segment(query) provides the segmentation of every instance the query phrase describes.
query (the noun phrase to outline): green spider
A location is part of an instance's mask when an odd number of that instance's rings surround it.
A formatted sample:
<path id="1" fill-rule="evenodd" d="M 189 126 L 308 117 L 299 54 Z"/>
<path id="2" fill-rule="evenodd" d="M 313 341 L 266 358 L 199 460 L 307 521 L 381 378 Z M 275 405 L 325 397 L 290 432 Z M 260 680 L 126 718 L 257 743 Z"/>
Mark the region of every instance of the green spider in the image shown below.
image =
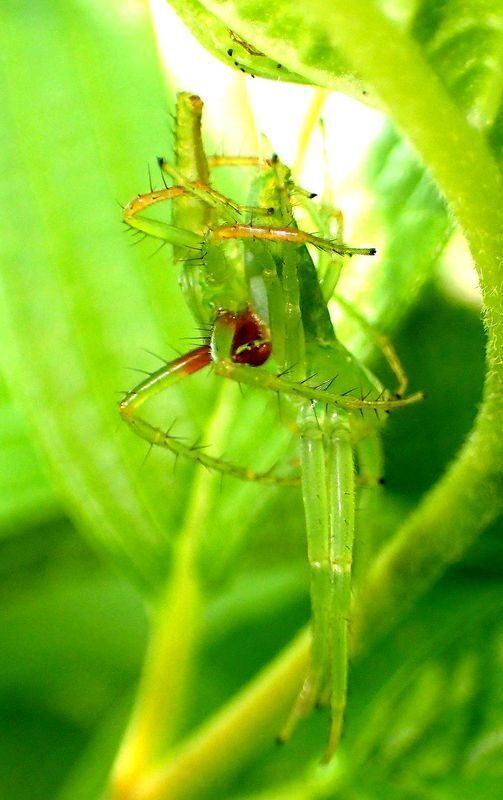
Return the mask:
<path id="1" fill-rule="evenodd" d="M 394 395 L 338 341 L 326 306 L 335 289 L 344 256 L 375 254 L 374 248 L 351 248 L 340 241 L 307 233 L 297 227 L 292 209 L 293 199 L 329 231 L 329 217 L 337 214 L 320 213 L 310 194 L 293 183 L 289 169 L 275 156 L 262 162 L 253 157 L 205 156 L 201 135 L 202 100 L 185 92 L 178 96 L 176 119 L 177 167 L 159 159 L 161 169 L 175 184 L 134 198 L 124 209 L 124 222 L 136 229 L 172 245 L 177 258 L 183 261 L 181 287 L 198 324 L 209 326 L 210 334 L 206 343 L 163 366 L 127 394 L 120 404 L 121 417 L 145 441 L 237 478 L 275 483 L 300 483 L 304 502 L 311 581 L 312 641 L 310 668 L 291 713 L 278 739 L 287 740 L 298 720 L 308 714 L 315 705 L 330 705 L 331 725 L 325 760 L 329 760 L 339 744 L 346 702 L 351 575 L 357 486 L 382 483 L 382 461 L 378 435 L 383 412 L 418 401 L 422 395 L 404 396 L 407 380 L 391 345 L 345 303 L 344 309 L 355 316 L 383 351 L 399 383 Z M 151 425 L 136 412 L 143 403 L 189 375 L 211 365 L 216 375 L 281 395 L 295 415 L 300 446 L 300 474 L 260 473 L 212 456 Z M 209 166 L 256 166 L 257 175 L 251 186 L 250 206 L 242 206 L 211 188 Z M 143 212 L 152 205 L 174 199 L 172 225 L 146 217 Z M 315 265 L 308 244 L 318 257 Z"/>

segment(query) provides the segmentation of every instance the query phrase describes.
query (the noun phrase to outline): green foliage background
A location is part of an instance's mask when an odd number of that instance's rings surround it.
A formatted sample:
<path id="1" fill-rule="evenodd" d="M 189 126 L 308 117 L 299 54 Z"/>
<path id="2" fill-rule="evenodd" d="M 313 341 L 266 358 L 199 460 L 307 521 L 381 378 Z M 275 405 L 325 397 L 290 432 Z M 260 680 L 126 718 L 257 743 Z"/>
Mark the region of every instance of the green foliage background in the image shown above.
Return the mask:
<path id="1" fill-rule="evenodd" d="M 146 247 L 133 247 L 122 231 L 118 205 L 146 187 L 145 165 L 158 154 L 170 155 L 170 108 L 144 3 L 115 0 L 4 0 L 0 9 L 2 253 L 0 272 L 0 540 L 2 581 L 0 619 L 0 796 L 25 800 L 91 800 L 100 797 L 129 712 L 148 635 L 147 618 L 173 569 L 180 529 L 207 479 L 196 568 L 202 598 L 195 663 L 176 736 L 177 741 L 223 704 L 288 643 L 309 617 L 302 512 L 296 490 L 268 490 L 198 477 L 191 465 L 179 464 L 175 474 L 166 453 L 153 453 L 143 467 L 144 446 L 118 423 L 115 400 L 135 381 L 125 367 L 155 368 L 155 360 L 141 348 L 164 353 L 194 331 L 165 250 L 148 260 Z M 231 741 L 227 758 L 212 761 L 213 784 L 204 789 L 180 785 L 176 796 L 232 798 L 493 798 L 503 792 L 503 669 L 501 507 L 501 395 L 492 389 L 493 406 L 473 480 L 462 489 L 471 504 L 465 525 L 445 543 L 442 527 L 428 529 L 401 558 L 394 572 L 358 576 L 362 593 L 372 607 L 352 669 L 345 744 L 339 761 L 325 771 L 317 765 L 327 726 L 323 713 L 305 723 L 288 746 L 278 751 L 268 737 L 233 767 Z M 503 18 L 498 0 L 353 3 L 349 20 L 342 3 L 320 3 L 300 21 L 284 2 L 265 16 L 259 2 L 184 4 L 186 21 L 197 13 L 198 32 L 231 27 L 306 82 L 343 86 L 358 95 L 366 84 L 420 151 L 425 141 L 428 165 L 456 210 L 471 243 L 481 229 L 466 197 L 455 197 L 457 172 L 480 178 L 474 202 L 488 231 L 497 229 L 499 184 L 496 175 L 502 152 Z M 365 291 L 378 326 L 392 331 L 413 387 L 427 391 L 427 403 L 392 416 L 385 437 L 388 485 L 375 514 L 365 522 L 379 544 L 394 548 L 393 532 L 455 458 L 473 424 L 483 394 L 485 337 L 478 312 L 445 293 L 436 266 L 454 226 L 431 177 L 402 137 L 391 125 L 375 145 L 366 176 L 387 241 L 383 262 Z M 274 446 L 275 409 L 249 395 L 228 404 L 229 449 L 245 463 L 257 458 L 248 430 Z M 198 435 L 225 402 L 215 381 L 195 378 L 170 395 L 163 413 L 186 421 L 188 435 Z M 501 240 L 485 241 L 485 261 L 495 260 L 493 273 L 480 261 L 491 323 L 496 331 L 501 292 Z M 402 75 L 391 81 L 360 34 L 365 25 L 390 58 L 407 57 L 415 92 L 404 93 Z M 336 44 L 316 28 L 322 13 L 340 16 Z M 448 122 L 466 155 L 460 164 L 441 136 Z M 490 366 L 494 381 L 503 360 L 496 341 Z M 226 42 L 218 37 L 204 43 L 224 58 Z"/>

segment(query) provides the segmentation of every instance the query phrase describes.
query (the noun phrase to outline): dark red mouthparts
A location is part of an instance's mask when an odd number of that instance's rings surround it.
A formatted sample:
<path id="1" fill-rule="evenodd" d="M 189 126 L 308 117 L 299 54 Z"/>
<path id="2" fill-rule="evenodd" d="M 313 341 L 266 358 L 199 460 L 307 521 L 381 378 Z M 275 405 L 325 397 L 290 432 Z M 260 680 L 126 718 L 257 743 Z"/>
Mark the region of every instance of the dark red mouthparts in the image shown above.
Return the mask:
<path id="1" fill-rule="evenodd" d="M 260 366 L 266 362 L 271 353 L 272 349 L 267 326 L 259 319 L 257 315 L 248 308 L 235 316 L 235 330 L 231 347 L 231 358 L 233 362 L 255 366 Z"/>

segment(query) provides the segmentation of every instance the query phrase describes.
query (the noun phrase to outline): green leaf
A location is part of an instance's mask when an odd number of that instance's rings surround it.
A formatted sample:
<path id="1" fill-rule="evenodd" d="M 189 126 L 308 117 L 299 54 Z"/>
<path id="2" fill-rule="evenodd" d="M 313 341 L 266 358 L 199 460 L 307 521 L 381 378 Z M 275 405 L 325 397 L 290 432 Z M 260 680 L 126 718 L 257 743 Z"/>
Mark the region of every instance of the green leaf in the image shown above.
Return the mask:
<path id="1" fill-rule="evenodd" d="M 501 5 L 498 0 L 451 0 L 447 3 L 437 3 L 432 0 L 422 0 L 412 27 L 412 32 L 417 41 L 424 47 L 427 58 L 460 108 L 465 112 L 471 124 L 483 130 L 489 129 L 497 117 L 503 97 L 503 31 L 501 27 Z"/>
<path id="2" fill-rule="evenodd" d="M 22 417 L 18 410 L 12 403 L 1 375 L 0 376 L 0 536 L 11 536 L 34 524 L 40 524 L 57 517 L 61 514 L 58 499 L 41 468 L 38 455 L 35 451 Z"/>
<path id="3" fill-rule="evenodd" d="M 63 525 L 41 528 L 0 542 L 2 597 L 0 612 L 0 713 L 2 732 L 0 744 L 0 796 L 44 800 L 56 791 L 103 717 L 115 706 L 118 696 L 128 692 L 138 673 L 146 635 L 146 618 L 142 597 L 122 578 L 108 574 L 67 523 Z"/>
<path id="4" fill-rule="evenodd" d="M 364 288 L 351 300 L 360 308 L 364 309 L 380 330 L 392 331 L 415 302 L 424 287 L 435 272 L 438 260 L 456 226 L 430 176 L 404 138 L 391 125 L 383 133 L 374 147 L 369 162 L 368 184 L 376 196 L 376 206 L 382 224 L 388 232 L 384 252 L 375 268 L 369 272 Z M 501 137 L 497 121 L 503 93 L 503 29 L 498 23 L 500 4 L 496 1 L 452 2 L 440 4 L 424 0 L 410 23 L 411 32 L 449 93 L 471 122 L 486 131 L 496 157 L 501 165 Z M 344 334 L 358 350 L 366 349 L 352 321 L 345 321 Z"/>
<path id="5" fill-rule="evenodd" d="M 298 83 L 311 83 L 310 79 L 305 77 L 301 71 L 291 70 L 281 63 L 272 55 L 254 47 L 252 40 L 243 38 L 226 23 L 218 14 L 218 9 L 210 9 L 209 4 L 195 0 L 169 0 L 172 7 L 202 45 L 212 54 L 228 65 L 246 74 L 263 78 Z M 348 93 L 361 100 L 368 101 L 368 93 L 341 55 L 337 54 L 334 58 L 337 62 L 337 89 Z"/>
<path id="6" fill-rule="evenodd" d="M 133 16 L 120 15 L 120 2 L 105 12 L 99 4 L 56 4 L 40 1 L 30 7 L 30 25 L 26 25 L 27 6 L 15 2 L 3 4 L 1 31 L 6 102 L 2 116 L 2 170 L 7 179 L 2 183 L 2 203 L 11 221 L 2 242 L 2 322 L 6 344 L 2 355 L 12 394 L 25 410 L 69 513 L 139 584 L 151 591 L 165 571 L 169 549 L 167 529 L 177 510 L 162 501 L 175 482 L 162 463 L 154 461 L 140 474 L 143 452 L 120 427 L 114 406 L 119 392 L 130 384 L 127 366 L 148 363 L 142 347 L 165 352 L 163 320 L 166 306 L 183 331 L 186 316 L 180 304 L 170 304 L 170 290 L 176 292 L 174 275 L 165 275 L 160 259 L 148 270 L 122 234 L 117 200 L 130 198 L 146 179 L 146 165 L 150 157 L 164 148 L 167 128 L 152 36 L 141 6 L 136 6 Z"/>
<path id="7" fill-rule="evenodd" d="M 223 23 L 213 14 L 206 9 L 204 3 L 200 3 L 195 0 L 184 2 L 174 0 L 169 3 L 198 40 L 208 51 L 228 65 L 233 66 L 242 72 L 265 78 L 302 83 L 306 83 L 302 77 L 290 71 L 243 40 Z"/>

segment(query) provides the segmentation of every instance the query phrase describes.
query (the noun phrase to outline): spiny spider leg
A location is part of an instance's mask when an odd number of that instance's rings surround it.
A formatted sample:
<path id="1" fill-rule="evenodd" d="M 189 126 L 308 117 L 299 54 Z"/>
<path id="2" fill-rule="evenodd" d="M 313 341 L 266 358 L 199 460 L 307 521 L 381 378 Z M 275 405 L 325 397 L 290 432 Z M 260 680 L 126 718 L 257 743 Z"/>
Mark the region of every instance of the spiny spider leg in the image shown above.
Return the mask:
<path id="1" fill-rule="evenodd" d="M 405 394 L 408 384 L 408 379 L 397 353 L 390 339 L 378 330 L 350 303 L 342 297 L 334 294 L 333 299 L 349 316 L 353 317 L 368 336 L 382 353 L 397 380 L 397 388 L 394 396 L 401 397 Z"/>
<path id="2" fill-rule="evenodd" d="M 143 194 L 139 194 L 124 207 L 123 214 L 123 221 L 128 225 L 153 237 L 162 239 L 164 243 L 169 243 L 175 246 L 201 249 L 202 244 L 201 237 L 192 231 L 141 215 L 145 209 L 157 203 L 179 197 L 190 195 L 186 188 L 179 186 L 174 186 Z"/>
<path id="3" fill-rule="evenodd" d="M 289 738 L 298 721 L 309 714 L 315 705 L 329 704 L 331 712 L 329 740 L 323 760 L 328 763 L 337 748 L 341 734 L 346 703 L 348 662 L 348 621 L 350 612 L 352 555 L 355 526 L 355 475 L 351 434 L 347 412 L 338 410 L 326 414 L 321 425 L 312 407 L 304 405 L 300 411 L 302 488 L 306 519 L 309 564 L 311 573 L 312 643 L 310 667 L 304 683 L 288 719 L 278 738 L 281 743 Z"/>
<path id="4" fill-rule="evenodd" d="M 250 224 L 220 225 L 209 232 L 208 236 L 215 240 L 238 239 L 260 239 L 278 243 L 291 243 L 296 245 L 311 244 L 323 251 L 332 252 L 341 255 L 374 255 L 376 252 L 375 248 L 360 248 L 350 247 L 336 241 L 331 241 L 303 231 L 289 228 L 254 226 Z"/>
<path id="5" fill-rule="evenodd" d="M 296 383 L 285 380 L 263 370 L 251 370 L 248 365 L 233 364 L 229 359 L 222 359 L 215 362 L 215 370 L 217 374 L 248 385 L 283 393 L 290 396 L 310 401 L 319 401 L 324 404 L 333 405 L 344 410 L 373 409 L 379 412 L 410 405 L 423 400 L 424 396 L 422 392 L 418 392 L 403 398 L 396 398 L 383 392 L 382 397 L 373 400 L 361 399 L 351 394 L 338 394 L 309 386 L 305 383 Z"/>
<path id="6" fill-rule="evenodd" d="M 176 456 L 183 456 L 206 467 L 243 480 L 283 485 L 298 485 L 299 479 L 296 475 L 286 476 L 277 475 L 274 471 L 258 472 L 206 454 L 199 448 L 186 444 L 177 437 L 152 425 L 137 414 L 138 409 L 148 400 L 158 395 L 178 382 L 212 363 L 211 347 L 207 343 L 170 362 L 151 374 L 124 397 L 119 404 L 119 410 L 123 419 L 139 436 L 152 445 L 160 446 L 170 451 Z M 246 342 L 236 347 L 236 358 L 245 360 L 249 357 Z"/>
<path id="7" fill-rule="evenodd" d="M 212 207 L 225 206 L 233 210 L 239 214 L 248 213 L 254 213 L 266 216 L 270 215 L 273 211 L 269 208 L 263 208 L 243 205 L 236 202 L 224 195 L 204 181 L 191 181 L 178 170 L 161 157 L 158 161 L 161 170 L 171 177 L 186 190 L 186 193 L 191 195 Z"/>
<path id="8" fill-rule="evenodd" d="M 192 231 L 154 219 L 142 216 L 145 209 L 158 203 L 182 197 L 194 197 L 199 200 L 214 208 L 219 204 L 227 206 L 240 214 L 249 213 L 269 217 L 274 209 L 242 205 L 235 203 L 200 181 L 193 182 L 180 176 L 185 184 L 165 188 L 138 195 L 123 208 L 123 221 L 130 226 L 144 233 L 160 239 L 177 247 L 201 248 L 202 244 L 201 236 Z"/>

